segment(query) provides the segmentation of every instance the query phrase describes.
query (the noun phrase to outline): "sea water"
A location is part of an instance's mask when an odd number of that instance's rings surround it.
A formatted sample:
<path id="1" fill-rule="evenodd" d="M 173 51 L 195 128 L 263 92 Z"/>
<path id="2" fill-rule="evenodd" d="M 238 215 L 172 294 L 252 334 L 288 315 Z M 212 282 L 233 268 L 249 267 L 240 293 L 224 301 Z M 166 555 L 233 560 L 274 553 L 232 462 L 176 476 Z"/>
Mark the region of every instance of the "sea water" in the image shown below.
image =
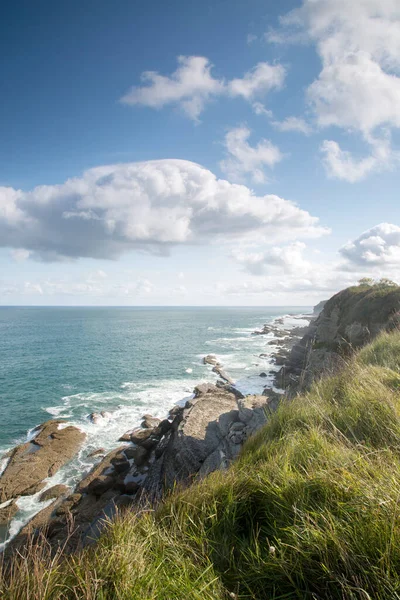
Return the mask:
<path id="1" fill-rule="evenodd" d="M 99 448 L 109 451 L 119 444 L 118 439 L 125 431 L 139 425 L 143 414 L 148 413 L 164 419 L 172 406 L 190 397 L 196 383 L 218 379 L 209 366 L 202 363 L 203 356 L 213 353 L 243 393 L 261 393 L 266 385 L 272 385 L 272 376 L 260 378 L 260 373 L 271 372 L 272 362 L 268 355 L 277 348 L 268 344 L 272 337 L 251 335 L 254 330 L 284 314 L 283 327 L 289 328 L 308 324 L 299 315 L 311 312 L 303 307 L 217 307 L 120 308 L 20 307 L 0 307 L 0 457 L 13 446 L 29 439 L 35 426 L 51 418 L 63 419 L 86 432 L 86 440 L 77 457 L 46 482 L 48 488 L 60 482 L 72 486 L 93 467 L 96 458 L 88 458 L 88 454 Z M 47 505 L 38 501 L 41 493 L 18 500 L 19 512 L 7 529 L 0 533 L 0 542 L 10 539 L 32 516 Z M 94 424 L 89 418 L 90 413 L 105 411 L 105 416 Z M 8 462 L 0 459 L 0 472 Z"/>

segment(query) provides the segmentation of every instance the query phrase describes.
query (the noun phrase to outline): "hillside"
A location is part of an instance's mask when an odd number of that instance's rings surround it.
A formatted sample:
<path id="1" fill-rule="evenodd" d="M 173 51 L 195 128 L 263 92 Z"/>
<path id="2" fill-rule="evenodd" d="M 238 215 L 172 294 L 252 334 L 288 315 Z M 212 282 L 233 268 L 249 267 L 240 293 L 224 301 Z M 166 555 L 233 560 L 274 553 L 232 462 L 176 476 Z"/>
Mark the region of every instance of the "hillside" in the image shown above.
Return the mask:
<path id="1" fill-rule="evenodd" d="M 121 515 L 95 547 L 62 559 L 59 554 L 51 558 L 45 545 L 27 550 L 27 558 L 15 557 L 11 569 L 0 585 L 0 597 L 5 600 L 106 599 L 130 600 L 135 599 L 261 599 L 265 598 L 388 599 L 400 597 L 400 443 L 400 331 L 382 334 L 351 358 L 342 373 L 315 382 L 307 393 L 281 405 L 265 427 L 246 444 L 238 460 L 225 472 L 215 472 L 201 482 L 184 490 L 177 490 L 155 511 Z"/>

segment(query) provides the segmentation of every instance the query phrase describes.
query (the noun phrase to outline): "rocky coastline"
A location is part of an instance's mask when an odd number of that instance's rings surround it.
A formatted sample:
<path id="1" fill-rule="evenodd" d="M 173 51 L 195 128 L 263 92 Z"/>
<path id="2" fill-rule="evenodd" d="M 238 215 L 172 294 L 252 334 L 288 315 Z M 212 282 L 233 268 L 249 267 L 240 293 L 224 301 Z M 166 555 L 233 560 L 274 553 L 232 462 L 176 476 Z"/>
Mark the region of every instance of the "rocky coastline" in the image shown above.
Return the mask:
<path id="1" fill-rule="evenodd" d="M 260 372 L 260 377 L 275 377 L 275 385 L 266 385 L 262 394 L 245 396 L 235 387 L 235 383 L 216 356 L 207 354 L 202 361 L 219 376 L 215 384 L 205 383 L 196 386 L 193 395 L 184 406 L 174 405 L 164 421 L 144 414 L 141 427 L 128 430 L 119 440 L 121 445 L 105 454 L 101 447 L 89 454 L 94 464 L 73 489 L 61 484 L 46 489 L 39 498 L 45 505 L 19 532 L 7 546 L 7 554 L 24 544 L 31 535 L 43 535 L 53 547 L 66 543 L 70 550 L 91 543 L 98 537 L 105 519 L 126 508 L 153 507 L 169 489 L 178 484 L 184 485 L 217 469 L 224 469 L 237 457 L 244 442 L 267 421 L 268 416 L 278 405 L 282 391 L 275 387 L 279 372 L 308 327 L 283 328 L 284 320 L 279 318 L 251 334 L 255 336 L 265 336 L 268 352 L 259 356 L 271 358 L 272 365 L 269 372 Z M 30 441 L 15 448 L 10 454 L 8 463 L 0 478 L 0 525 L 5 527 L 18 511 L 18 498 L 36 493 L 46 487 L 45 479 L 51 476 L 77 453 L 84 439 L 84 433 L 64 421 L 52 420 L 39 426 Z M 105 415 L 93 413 L 87 417 L 94 423 Z M 316 315 L 308 315 L 307 320 L 312 322 Z"/>

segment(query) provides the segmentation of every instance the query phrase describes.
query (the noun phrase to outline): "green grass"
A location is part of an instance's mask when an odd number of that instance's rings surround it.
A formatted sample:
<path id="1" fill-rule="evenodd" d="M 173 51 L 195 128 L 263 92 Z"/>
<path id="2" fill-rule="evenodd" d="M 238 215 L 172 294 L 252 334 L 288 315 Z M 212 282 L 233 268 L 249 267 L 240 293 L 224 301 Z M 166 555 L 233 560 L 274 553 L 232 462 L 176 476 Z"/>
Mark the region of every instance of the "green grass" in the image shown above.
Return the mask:
<path id="1" fill-rule="evenodd" d="M 382 335 L 352 358 L 343 372 L 315 383 L 307 394 L 282 404 L 266 426 L 247 442 L 239 458 L 228 471 L 214 473 L 204 480 L 184 490 L 176 490 L 157 511 L 150 511 L 138 516 L 128 512 L 113 522 L 95 547 L 73 556 L 64 556 L 62 552 L 52 557 L 44 544 L 26 549 L 25 556 L 16 556 L 8 573 L 0 581 L 0 599 L 5 600 L 155 600 L 292 599 L 383 600 L 400 599 L 400 331 Z"/>

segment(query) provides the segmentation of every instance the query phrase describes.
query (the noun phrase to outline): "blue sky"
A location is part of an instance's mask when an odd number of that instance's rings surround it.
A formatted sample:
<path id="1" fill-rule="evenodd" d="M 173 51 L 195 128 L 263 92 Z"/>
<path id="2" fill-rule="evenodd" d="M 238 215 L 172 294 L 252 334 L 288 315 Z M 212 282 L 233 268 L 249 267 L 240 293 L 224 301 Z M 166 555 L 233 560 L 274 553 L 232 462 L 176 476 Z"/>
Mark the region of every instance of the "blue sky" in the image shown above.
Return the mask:
<path id="1" fill-rule="evenodd" d="M 2 106 L 0 114 L 0 304 L 178 304 L 245 305 L 312 304 L 365 275 L 400 277 L 399 129 L 400 125 L 400 9 L 396 0 L 346 0 L 246 1 L 104 2 L 79 1 L 56 5 L 49 2 L 8 2 L 0 26 Z"/>

